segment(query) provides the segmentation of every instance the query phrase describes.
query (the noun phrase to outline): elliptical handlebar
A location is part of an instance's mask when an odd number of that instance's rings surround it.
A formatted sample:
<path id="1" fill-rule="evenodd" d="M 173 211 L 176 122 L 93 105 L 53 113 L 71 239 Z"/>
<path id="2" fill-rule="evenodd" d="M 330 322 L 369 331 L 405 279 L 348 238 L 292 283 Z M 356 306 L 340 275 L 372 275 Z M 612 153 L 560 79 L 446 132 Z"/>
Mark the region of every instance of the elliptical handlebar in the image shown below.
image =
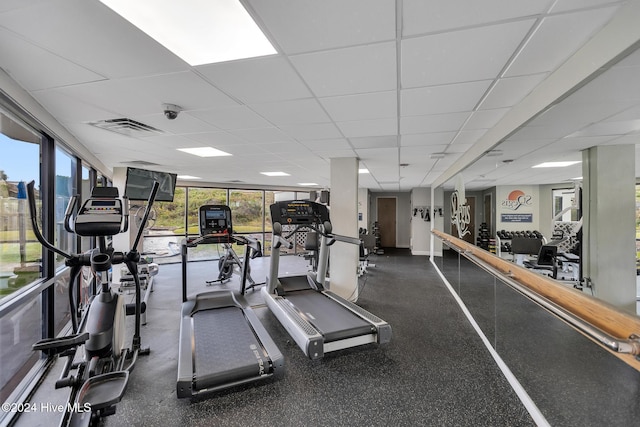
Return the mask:
<path id="1" fill-rule="evenodd" d="M 73 213 L 73 211 L 77 202 L 77 196 L 74 195 L 70 200 L 65 211 L 64 218 L 64 226 L 66 231 L 72 233 L 74 233 L 72 226 L 71 228 L 70 220 Z"/>
<path id="2" fill-rule="evenodd" d="M 51 243 L 47 241 L 41 233 L 37 222 L 36 205 L 34 188 L 35 184 L 33 180 L 27 184 L 27 196 L 32 226 L 36 239 L 47 249 L 69 260 L 73 258 L 73 256 L 52 245 Z M 65 229 L 67 224 L 66 217 L 66 212 L 65 215 Z M 71 211 L 68 207 L 67 212 Z"/>

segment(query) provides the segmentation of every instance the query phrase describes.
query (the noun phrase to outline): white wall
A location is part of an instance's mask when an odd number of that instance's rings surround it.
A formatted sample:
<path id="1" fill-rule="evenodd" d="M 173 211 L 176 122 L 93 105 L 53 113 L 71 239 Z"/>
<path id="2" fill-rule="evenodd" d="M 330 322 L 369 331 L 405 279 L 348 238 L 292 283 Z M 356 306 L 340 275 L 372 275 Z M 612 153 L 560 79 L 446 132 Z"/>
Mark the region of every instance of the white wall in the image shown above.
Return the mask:
<path id="1" fill-rule="evenodd" d="M 546 214 L 544 220 L 541 220 L 541 215 L 540 210 L 541 202 L 539 186 L 496 186 L 496 230 L 516 231 L 535 230 L 539 230 L 542 222 L 551 222 L 546 220 Z M 524 218 L 530 215 L 531 222 L 515 222 L 503 221 L 504 216 L 512 218 Z"/>
<path id="2" fill-rule="evenodd" d="M 431 221 L 433 221 L 434 217 L 431 205 L 431 192 L 430 188 L 414 188 L 411 192 L 411 201 L 412 205 L 410 221 L 411 227 L 411 249 L 412 255 L 429 255 Z M 426 221 L 418 210 L 420 209 L 426 209 L 429 213 L 428 221 Z"/>
<path id="3" fill-rule="evenodd" d="M 358 227 L 366 229 L 372 231 L 369 223 L 369 197 L 370 197 L 368 189 L 364 188 L 358 188 Z"/>

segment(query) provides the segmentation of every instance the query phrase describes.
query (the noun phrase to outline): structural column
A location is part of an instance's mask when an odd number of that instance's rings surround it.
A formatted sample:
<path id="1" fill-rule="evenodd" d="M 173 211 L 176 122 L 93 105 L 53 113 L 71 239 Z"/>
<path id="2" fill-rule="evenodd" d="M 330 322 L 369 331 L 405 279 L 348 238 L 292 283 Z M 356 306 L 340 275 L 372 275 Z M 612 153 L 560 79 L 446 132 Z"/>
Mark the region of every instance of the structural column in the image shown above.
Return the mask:
<path id="1" fill-rule="evenodd" d="M 358 170 L 359 162 L 357 158 L 333 158 L 330 162 L 330 216 L 334 233 L 350 237 L 358 238 Z M 358 299 L 357 272 L 359 260 L 359 246 L 340 242 L 336 242 L 330 248 L 330 289 L 340 296 L 353 302 Z"/>
<path id="2" fill-rule="evenodd" d="M 619 145 L 617 146 L 599 146 L 583 151 L 583 269 L 584 277 L 590 280 L 596 297 L 625 310 L 635 313 L 636 285 L 635 208 L 635 147 L 631 145 Z"/>

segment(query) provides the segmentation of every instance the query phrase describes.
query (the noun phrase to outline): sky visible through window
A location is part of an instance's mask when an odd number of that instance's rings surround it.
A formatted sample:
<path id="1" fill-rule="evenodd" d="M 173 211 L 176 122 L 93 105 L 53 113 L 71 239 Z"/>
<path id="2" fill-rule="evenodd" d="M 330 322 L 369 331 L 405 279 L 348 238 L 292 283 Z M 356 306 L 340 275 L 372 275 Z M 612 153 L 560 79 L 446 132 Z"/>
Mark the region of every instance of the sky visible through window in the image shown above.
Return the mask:
<path id="1" fill-rule="evenodd" d="M 21 181 L 28 182 L 32 180 L 38 181 L 39 175 L 39 162 L 33 160 L 39 158 L 39 145 L 11 139 L 5 135 L 0 133 L 0 159 L 0 170 L 3 170 L 7 176 L 7 180 L 16 182 Z"/>

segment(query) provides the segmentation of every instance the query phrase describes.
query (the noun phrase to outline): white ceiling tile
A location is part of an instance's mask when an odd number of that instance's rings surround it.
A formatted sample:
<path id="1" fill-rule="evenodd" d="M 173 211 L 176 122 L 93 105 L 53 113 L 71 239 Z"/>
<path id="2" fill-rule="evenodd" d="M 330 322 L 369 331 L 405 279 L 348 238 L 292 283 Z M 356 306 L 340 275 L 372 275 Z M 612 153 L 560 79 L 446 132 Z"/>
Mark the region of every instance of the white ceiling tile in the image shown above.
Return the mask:
<path id="1" fill-rule="evenodd" d="M 354 95 L 320 98 L 319 100 L 334 121 L 347 121 L 386 118 L 396 117 L 397 113 L 397 91 L 386 91 Z"/>
<path id="2" fill-rule="evenodd" d="M 586 127 L 567 136 L 568 138 L 575 137 L 617 135 L 621 135 L 640 132 L 640 119 L 632 120 L 618 122 L 614 122 L 610 121 L 606 122 L 596 123 Z"/>
<path id="3" fill-rule="evenodd" d="M 226 145 L 219 143 L 219 140 L 212 139 L 209 143 L 203 142 L 204 146 L 208 146 L 219 149 L 234 156 L 239 157 L 254 156 L 258 156 L 270 152 L 262 147 L 267 144 L 255 144 L 250 146 L 245 144 Z"/>
<path id="4" fill-rule="evenodd" d="M 533 24 L 535 20 L 526 20 L 421 37 L 402 40 L 402 88 L 438 85 L 469 81 L 475 81 L 496 78 L 525 36 Z"/>
<path id="5" fill-rule="evenodd" d="M 446 145 L 452 142 L 453 138 L 456 136 L 457 132 L 438 132 L 434 133 L 415 134 L 407 135 L 403 135 L 401 138 L 401 146 L 404 147 L 414 146 L 441 145 Z"/>
<path id="6" fill-rule="evenodd" d="M 618 113 L 604 120 L 605 122 L 614 121 L 621 121 L 632 120 L 640 118 L 640 99 L 638 99 L 638 104 L 633 106 Z"/>
<path id="7" fill-rule="evenodd" d="M 494 109 L 514 106 L 527 96 L 547 75 L 546 73 L 540 73 L 531 75 L 499 79 L 491 89 L 489 93 L 478 108 L 482 109 Z"/>
<path id="8" fill-rule="evenodd" d="M 228 130 L 240 129 L 261 128 L 271 126 L 268 122 L 245 106 L 228 107 L 230 108 L 192 111 L 191 114 L 196 117 L 221 129 Z"/>
<path id="9" fill-rule="evenodd" d="M 455 143 L 457 144 L 452 144 L 448 146 L 445 152 L 448 154 L 457 153 L 461 154 L 464 153 L 471 148 L 475 144 L 471 143 Z"/>
<path id="10" fill-rule="evenodd" d="M 341 122 L 336 123 L 344 135 L 349 138 L 354 137 L 380 136 L 391 135 L 397 135 L 397 118 L 392 118 L 390 119 L 364 120 L 357 121 Z"/>
<path id="11" fill-rule="evenodd" d="M 216 132 L 191 133 L 184 135 L 188 138 L 197 142 L 209 144 L 213 147 L 225 147 L 220 149 L 226 150 L 226 145 L 227 146 L 244 145 L 248 144 L 248 142 L 228 132 L 220 131 Z M 244 148 L 246 151 L 247 147 Z"/>
<path id="12" fill-rule="evenodd" d="M 471 82 L 431 87 L 408 89 L 401 90 L 401 116 L 425 115 L 460 112 L 472 111 L 479 100 L 489 86 L 491 81 L 487 80 L 485 81 Z"/>
<path id="13" fill-rule="evenodd" d="M 467 145 L 471 145 L 475 143 L 486 133 L 487 129 L 479 129 L 477 130 L 462 131 L 458 133 L 458 134 L 452 142 L 452 145 L 460 145 L 464 144 Z"/>
<path id="14" fill-rule="evenodd" d="M 58 1 L 38 2 L 34 8 L 21 8 L 0 15 L 0 25 L 17 33 L 26 35 L 26 39 L 47 50 L 106 77 L 115 78 L 188 70 L 188 64 L 183 61 L 98 1 L 67 0 L 62 3 Z M 101 29 L 109 28 L 108 37 Z"/>
<path id="15" fill-rule="evenodd" d="M 640 67 L 640 49 L 637 49 L 631 53 L 616 64 L 615 63 L 614 67 Z"/>
<path id="16" fill-rule="evenodd" d="M 489 129 L 496 125 L 500 120 L 509 110 L 508 108 L 500 108 L 502 109 L 484 110 L 480 110 L 473 112 L 471 116 L 464 126 L 464 130 L 483 129 Z"/>
<path id="17" fill-rule="evenodd" d="M 431 165 L 435 163 L 435 159 L 430 159 L 430 154 L 444 152 L 447 146 L 445 145 L 433 145 L 431 146 L 415 146 L 401 147 L 400 152 L 400 163 L 408 163 L 412 165 L 418 164 L 423 165 Z"/>
<path id="18" fill-rule="evenodd" d="M 383 167 L 389 164 L 385 161 L 392 159 L 397 162 L 399 150 L 398 148 L 372 148 L 370 149 L 357 149 L 355 150 L 360 160 L 365 162 L 368 166 L 372 167 L 375 165 L 379 165 Z"/>
<path id="19" fill-rule="evenodd" d="M 229 95 L 238 99 L 247 104 L 269 102 L 310 97 L 311 93 L 291 65 L 283 56 L 270 56 L 243 60 L 198 66 L 195 68 L 214 85 Z"/>
<path id="20" fill-rule="evenodd" d="M 617 3 L 621 4 L 625 1 L 599 0 L 557 0 L 554 4 L 550 10 L 550 13 L 556 13 L 569 11 L 573 10 L 580 9 L 592 8 L 602 6 L 609 6 L 613 3 Z"/>
<path id="21" fill-rule="evenodd" d="M 439 114 L 420 116 L 404 116 L 400 118 L 400 131 L 401 135 L 405 135 L 421 133 L 456 131 L 460 128 L 470 115 L 470 112 L 460 112 L 462 113 Z"/>
<path id="22" fill-rule="evenodd" d="M 322 97 L 392 90 L 396 89 L 396 54 L 395 43 L 380 43 L 376 44 L 292 56 L 291 61 L 317 97 Z"/>
<path id="23" fill-rule="evenodd" d="M 220 129 L 193 116 L 187 112 L 181 112 L 177 118 L 173 120 L 168 120 L 162 111 L 158 113 L 150 115 L 136 115 L 129 117 L 132 119 L 169 133 L 176 134 L 197 134 L 201 133 L 219 131 Z"/>
<path id="24" fill-rule="evenodd" d="M 286 153 L 288 158 L 289 155 L 293 156 L 294 155 L 306 154 L 310 156 L 312 155 L 311 151 L 305 146 L 300 143 L 296 142 L 282 142 L 278 143 L 269 143 L 260 145 L 260 147 L 268 152 L 275 153 Z"/>
<path id="25" fill-rule="evenodd" d="M 328 123 L 320 124 L 305 124 L 281 126 L 281 129 L 292 137 L 302 141 L 306 140 L 327 139 L 340 138 L 342 135 L 333 123 Z"/>
<path id="26" fill-rule="evenodd" d="M 549 7 L 554 1 L 550 0 L 517 1 L 507 0 L 484 0 L 480 3 L 473 1 L 407 0 L 403 0 L 403 36 L 440 32 L 452 29 L 475 26 L 522 17 L 528 17 L 546 12 Z"/>
<path id="27" fill-rule="evenodd" d="M 381 182 L 380 184 L 380 188 L 384 191 L 395 192 L 400 191 L 399 183 L 393 182 L 389 183 L 385 182 Z"/>
<path id="28" fill-rule="evenodd" d="M 381 136 L 367 137 L 349 138 L 349 140 L 355 149 L 370 148 L 375 148 L 398 147 L 397 136 L 393 135 L 394 136 Z"/>
<path id="29" fill-rule="evenodd" d="M 56 93 L 63 94 L 103 108 L 115 114 L 126 116 L 158 113 L 163 112 L 163 103 L 170 103 L 175 104 L 186 110 L 237 105 L 237 103 L 206 82 L 194 73 L 188 71 L 147 77 L 99 81 L 55 89 Z"/>
<path id="30" fill-rule="evenodd" d="M 16 37 L 10 32 L 0 28 L 0 55 L 3 69 L 13 78 L 28 90 L 34 90 L 50 88 L 105 79 L 104 77 L 48 51 Z M 47 64 L 47 72 L 43 73 L 41 68 L 33 64 Z M 10 68 L 5 64 L 11 64 Z"/>
<path id="31" fill-rule="evenodd" d="M 336 150 L 329 150 L 325 151 L 319 150 L 313 152 L 324 159 L 339 158 L 345 158 L 357 157 L 356 153 L 351 149 L 345 149 L 343 150 L 340 149 Z"/>
<path id="32" fill-rule="evenodd" d="M 347 2 L 340 0 L 324 0 L 320 2 L 313 0 L 299 0 L 295 1 L 273 0 L 266 2 L 262 0 L 248 0 L 252 8 L 258 13 L 268 32 L 285 52 L 290 54 L 363 44 L 395 39 L 395 0 L 351 0 Z"/>
<path id="33" fill-rule="evenodd" d="M 239 129 L 231 131 L 231 133 L 239 138 L 252 143 L 262 144 L 260 143 L 280 142 L 293 141 L 292 137 L 278 128 L 272 127 L 268 127 L 266 128 L 244 129 Z"/>
<path id="34" fill-rule="evenodd" d="M 306 140 L 301 142 L 312 151 L 318 151 L 341 150 L 350 150 L 351 147 L 346 139 L 342 138 L 336 139 L 314 140 Z"/>
<path id="35" fill-rule="evenodd" d="M 588 40 L 595 33 L 610 20 L 618 8 L 616 7 L 603 8 L 553 16 L 544 18 L 540 25 L 526 45 L 507 70 L 505 74 L 506 77 L 553 71 Z"/>
<path id="36" fill-rule="evenodd" d="M 640 71 L 640 67 L 615 67 L 588 83 L 578 91 L 570 96 L 565 103 L 570 106 L 576 105 L 581 106 L 585 104 L 597 102 L 619 102 L 625 100 L 629 100 L 634 101 L 640 98 Z"/>
<path id="37" fill-rule="evenodd" d="M 60 92 L 58 88 L 36 92 L 32 92 L 32 96 L 47 110 L 51 112 L 55 112 L 56 119 L 62 123 L 69 124 L 69 122 L 80 123 L 99 120 L 116 118 L 121 116 L 114 112 L 107 110 L 96 104 L 90 103 L 83 99 L 76 98 Z"/>
<path id="38" fill-rule="evenodd" d="M 300 100 L 295 100 L 261 104 L 249 105 L 250 108 L 275 125 L 299 124 L 306 123 L 326 123 L 331 121 L 316 99 L 302 99 Z"/>

